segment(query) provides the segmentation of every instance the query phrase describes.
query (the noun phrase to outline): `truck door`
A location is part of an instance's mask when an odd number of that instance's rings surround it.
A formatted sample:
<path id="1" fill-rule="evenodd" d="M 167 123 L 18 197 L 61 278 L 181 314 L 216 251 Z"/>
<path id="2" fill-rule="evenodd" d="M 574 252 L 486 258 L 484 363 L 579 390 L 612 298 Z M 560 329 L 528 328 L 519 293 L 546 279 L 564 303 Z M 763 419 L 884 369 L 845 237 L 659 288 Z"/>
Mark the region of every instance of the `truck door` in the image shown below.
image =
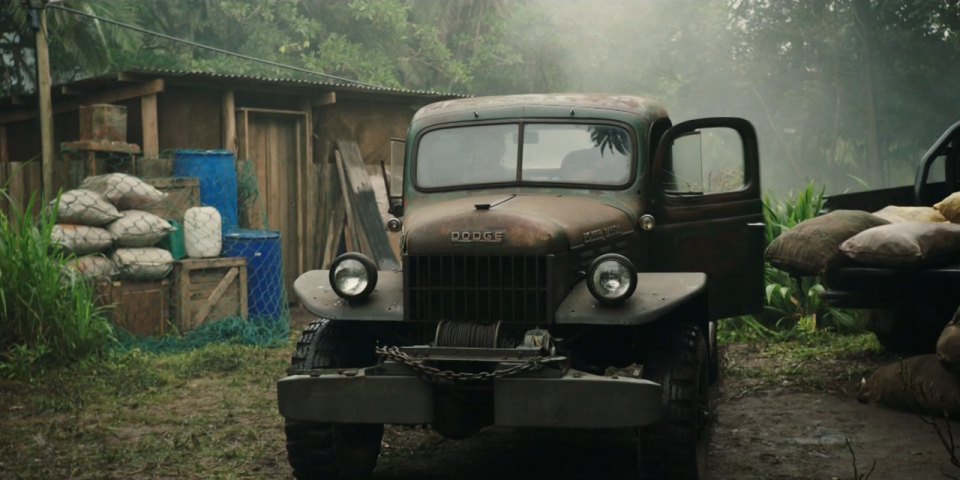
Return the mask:
<path id="1" fill-rule="evenodd" d="M 672 127 L 663 134 L 653 162 L 649 187 L 650 212 L 654 217 L 655 226 L 650 230 L 652 251 L 649 256 L 653 271 L 674 272 L 705 272 L 708 276 L 708 288 L 711 320 L 759 311 L 763 306 L 764 246 L 764 232 L 760 189 L 758 148 L 755 130 L 747 120 L 736 118 L 706 118 L 684 122 Z"/>

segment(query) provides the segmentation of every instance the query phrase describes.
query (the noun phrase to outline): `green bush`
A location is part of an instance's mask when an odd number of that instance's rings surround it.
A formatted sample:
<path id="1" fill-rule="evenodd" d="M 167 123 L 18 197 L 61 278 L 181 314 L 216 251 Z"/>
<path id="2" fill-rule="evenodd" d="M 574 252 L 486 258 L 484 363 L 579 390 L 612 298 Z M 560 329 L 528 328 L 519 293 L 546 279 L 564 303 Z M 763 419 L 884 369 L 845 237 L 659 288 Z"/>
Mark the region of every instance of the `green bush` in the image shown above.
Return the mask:
<path id="1" fill-rule="evenodd" d="M 36 210 L 36 197 L 32 197 L 24 210 L 10 200 L 9 215 L 0 211 L 0 375 L 11 376 L 29 375 L 31 371 L 49 364 L 65 364 L 102 351 L 105 344 L 113 339 L 113 328 L 95 304 L 93 286 L 88 282 L 65 267 L 69 256 L 51 243 L 51 232 L 55 222 L 55 209 L 43 209 L 36 220 L 28 213 Z M 0 189 L 0 197 L 10 198 Z"/>
<path id="2" fill-rule="evenodd" d="M 818 330 L 828 329 L 844 333 L 863 332 L 865 323 L 860 312 L 834 308 L 821 301 L 820 294 L 825 290 L 819 277 L 795 277 L 766 263 L 765 268 L 765 305 L 763 314 L 724 320 L 720 334 L 725 342 L 764 339 L 790 339 L 814 333 Z M 766 227 L 766 244 L 768 245 L 782 233 L 804 221 L 816 217 L 825 206 L 824 188 L 818 189 L 812 182 L 792 199 L 780 200 L 767 193 L 763 199 L 763 210 Z"/>

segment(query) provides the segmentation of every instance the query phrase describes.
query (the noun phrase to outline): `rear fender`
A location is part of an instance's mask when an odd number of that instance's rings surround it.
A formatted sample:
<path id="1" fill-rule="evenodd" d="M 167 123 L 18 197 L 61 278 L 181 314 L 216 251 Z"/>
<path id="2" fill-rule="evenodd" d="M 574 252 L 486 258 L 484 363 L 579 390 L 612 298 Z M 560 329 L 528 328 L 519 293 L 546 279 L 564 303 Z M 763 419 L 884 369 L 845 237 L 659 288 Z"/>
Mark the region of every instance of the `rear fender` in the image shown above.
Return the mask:
<path id="1" fill-rule="evenodd" d="M 589 291 L 585 281 L 578 282 L 558 308 L 555 318 L 556 324 L 607 325 L 633 326 L 647 324 L 657 320 L 698 298 L 706 292 L 707 276 L 703 273 L 649 273 L 643 272 L 637 274 L 637 287 L 635 293 L 621 304 L 609 306 L 601 304 Z"/>

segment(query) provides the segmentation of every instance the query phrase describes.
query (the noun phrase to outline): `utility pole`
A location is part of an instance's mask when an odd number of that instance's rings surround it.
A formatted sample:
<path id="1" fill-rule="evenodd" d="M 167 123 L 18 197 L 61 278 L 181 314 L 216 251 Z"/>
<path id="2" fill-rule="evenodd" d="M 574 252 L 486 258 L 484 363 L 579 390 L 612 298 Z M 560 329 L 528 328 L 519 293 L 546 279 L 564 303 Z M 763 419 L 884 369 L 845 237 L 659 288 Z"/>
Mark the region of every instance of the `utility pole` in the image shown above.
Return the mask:
<path id="1" fill-rule="evenodd" d="M 47 26 L 45 6 L 45 0 L 29 0 L 31 25 L 34 29 L 36 44 L 37 84 L 39 104 L 39 116 L 40 121 L 42 162 L 41 166 L 42 182 L 43 187 L 42 192 L 44 202 L 53 198 L 53 159 L 54 155 L 53 134 L 53 114 L 51 98 L 51 78 L 47 38 Z"/>

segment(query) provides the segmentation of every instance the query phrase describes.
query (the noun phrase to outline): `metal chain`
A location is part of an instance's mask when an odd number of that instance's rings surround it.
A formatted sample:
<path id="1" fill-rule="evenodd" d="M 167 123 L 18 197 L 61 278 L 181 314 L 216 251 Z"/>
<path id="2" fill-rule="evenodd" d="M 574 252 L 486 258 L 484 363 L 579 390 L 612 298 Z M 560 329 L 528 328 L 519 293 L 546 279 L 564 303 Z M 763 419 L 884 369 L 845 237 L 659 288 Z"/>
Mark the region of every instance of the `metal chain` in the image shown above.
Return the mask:
<path id="1" fill-rule="evenodd" d="M 422 360 L 415 360 L 395 346 L 387 347 L 377 347 L 376 352 L 379 356 L 407 366 L 419 373 L 422 378 L 428 381 L 439 383 L 480 382 L 503 378 L 525 372 L 531 372 L 539 370 L 545 367 L 547 363 L 560 361 L 564 357 L 535 357 L 507 368 L 490 371 L 476 372 L 460 372 L 441 369 L 425 365 Z"/>

